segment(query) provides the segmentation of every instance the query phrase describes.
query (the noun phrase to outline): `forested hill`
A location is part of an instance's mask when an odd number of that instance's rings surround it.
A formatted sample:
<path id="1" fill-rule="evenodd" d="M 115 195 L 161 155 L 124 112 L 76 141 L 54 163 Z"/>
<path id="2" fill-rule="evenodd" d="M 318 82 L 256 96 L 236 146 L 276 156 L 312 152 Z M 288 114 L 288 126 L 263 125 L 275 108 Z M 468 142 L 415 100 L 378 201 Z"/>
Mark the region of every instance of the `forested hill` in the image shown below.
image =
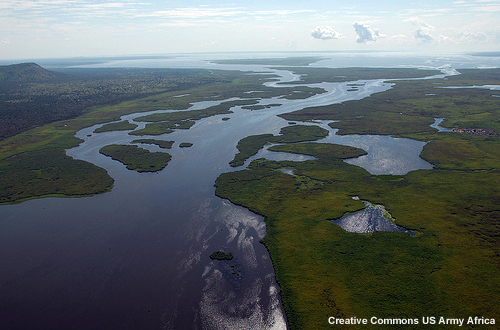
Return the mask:
<path id="1" fill-rule="evenodd" d="M 23 63 L 14 65 L 0 66 L 0 140 L 48 123 L 77 117 L 92 107 L 113 104 L 123 101 L 166 91 L 176 91 L 220 80 L 222 78 L 206 70 L 184 69 L 74 69 L 56 72 L 45 69 L 35 63 Z"/>
<path id="2" fill-rule="evenodd" d="M 54 80 L 63 76 L 63 74 L 47 70 L 35 63 L 20 63 L 22 64 L 17 64 L 2 66 L 0 66 L 0 83 L 11 82 L 34 82 L 43 81 Z"/>

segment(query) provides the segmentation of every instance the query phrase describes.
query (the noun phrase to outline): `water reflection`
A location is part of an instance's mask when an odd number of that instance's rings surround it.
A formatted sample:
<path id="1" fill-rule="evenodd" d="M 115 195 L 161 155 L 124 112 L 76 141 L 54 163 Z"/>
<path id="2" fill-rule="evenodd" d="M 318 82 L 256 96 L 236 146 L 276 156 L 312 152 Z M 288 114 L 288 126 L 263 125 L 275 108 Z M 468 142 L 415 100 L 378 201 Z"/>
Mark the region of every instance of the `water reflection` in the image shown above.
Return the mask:
<path id="1" fill-rule="evenodd" d="M 361 211 L 341 217 L 340 219 L 334 220 L 332 222 L 338 225 L 346 231 L 356 233 L 372 233 L 377 231 L 406 232 L 412 236 L 416 236 L 412 231 L 396 225 L 391 215 L 386 211 L 384 206 L 380 205 L 375 205 L 365 201 L 365 209 Z"/>

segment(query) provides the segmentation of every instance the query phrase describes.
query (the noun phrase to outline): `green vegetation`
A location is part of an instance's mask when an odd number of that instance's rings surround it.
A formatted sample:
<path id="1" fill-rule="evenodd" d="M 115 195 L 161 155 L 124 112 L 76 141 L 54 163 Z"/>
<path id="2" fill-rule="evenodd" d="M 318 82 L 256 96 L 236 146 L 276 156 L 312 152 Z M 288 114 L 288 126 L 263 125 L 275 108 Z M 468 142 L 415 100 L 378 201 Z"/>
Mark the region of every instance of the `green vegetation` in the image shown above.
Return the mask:
<path id="1" fill-rule="evenodd" d="M 12 82 L 19 82 L 24 81 L 41 82 L 55 80 L 59 78 L 63 77 L 63 74 L 47 70 L 41 67 L 35 63 L 22 63 L 12 65 L 0 66 L 0 80 L 7 83 Z"/>
<path id="2" fill-rule="evenodd" d="M 323 143 L 295 143 L 297 144 L 281 145 L 277 145 L 269 147 L 268 150 L 278 152 L 282 152 L 300 154 L 312 156 L 321 160 L 327 160 L 332 161 L 336 159 L 344 159 L 357 157 L 368 154 L 367 152 L 361 149 L 333 144 Z"/>
<path id="3" fill-rule="evenodd" d="M 317 126 L 296 125 L 294 126 L 288 126 L 281 129 L 279 137 L 271 134 L 265 134 L 249 136 L 244 138 L 238 142 L 237 146 L 238 152 L 230 163 L 231 167 L 237 167 L 243 165 L 246 160 L 256 154 L 265 145 L 269 143 L 291 143 L 318 140 L 327 136 L 329 131 Z"/>
<path id="4" fill-rule="evenodd" d="M 150 152 L 147 150 L 134 145 L 109 145 L 100 149 L 100 153 L 105 155 L 126 165 L 127 169 L 139 172 L 155 172 L 161 170 L 166 167 L 171 158 L 171 157 L 168 153 L 158 152 Z"/>
<path id="5" fill-rule="evenodd" d="M 7 158 L 0 162 L 0 203 L 20 202 L 32 198 L 52 196 L 87 196 L 110 191 L 114 181 L 105 170 L 83 161 L 73 159 L 65 155 L 64 150 L 53 148 L 39 150 L 20 153 Z"/>
<path id="6" fill-rule="evenodd" d="M 213 260 L 232 260 L 234 256 L 233 255 L 231 252 L 227 253 L 220 251 L 216 251 L 211 254 L 210 257 Z"/>
<path id="7" fill-rule="evenodd" d="M 318 159 L 302 162 L 254 160 L 246 170 L 221 174 L 216 182 L 216 194 L 265 216 L 267 235 L 264 241 L 271 254 L 285 309 L 291 329 L 331 329 L 327 317 L 392 318 L 419 318 L 423 315 L 439 315 L 462 318 L 477 315 L 500 320 L 498 298 L 500 294 L 500 227 L 498 221 L 500 217 L 500 141 L 497 137 L 468 135 L 456 133 L 440 133 L 424 127 L 423 122 L 432 123 L 432 117 L 455 118 L 446 122 L 447 127 L 455 126 L 499 129 L 500 119 L 498 102 L 491 96 L 495 91 L 475 89 L 436 89 L 437 81 L 401 81 L 390 91 L 373 95 L 368 99 L 324 107 L 307 109 L 282 116 L 292 120 L 341 119 L 337 126 L 345 133 L 399 133 L 403 136 L 430 142 L 425 146 L 421 156 L 435 165 L 435 169 L 414 171 L 402 176 L 374 176 L 359 167 L 344 163 L 341 159 L 363 151 L 345 150 L 343 146 L 326 147 L 322 144 L 312 143 L 272 146 L 270 150 L 311 155 Z M 398 224 L 417 233 L 414 237 L 401 233 L 376 232 L 371 234 L 349 233 L 328 221 L 364 209 L 362 201 L 352 200 L 351 195 L 383 205 Z M 448 85 L 498 84 L 498 70 L 464 70 L 462 75 L 439 81 Z M 379 127 L 370 123 L 378 117 L 395 118 L 387 127 Z M 356 125 L 351 122 L 363 115 L 370 119 L 361 119 Z M 291 169 L 294 175 L 285 174 L 279 169 Z M 492 329 L 496 326 L 476 326 Z"/>
<path id="8" fill-rule="evenodd" d="M 120 121 L 122 122 L 112 123 L 106 124 L 94 130 L 95 133 L 109 132 L 112 131 L 122 131 L 131 130 L 135 129 L 138 125 L 130 123 L 131 122 L 125 121 Z"/>
<path id="9" fill-rule="evenodd" d="M 167 149 L 171 149 L 174 142 L 175 141 L 169 141 L 150 139 L 137 139 L 132 141 L 131 142 L 131 143 L 148 144 L 153 144 L 159 146 L 160 148 Z"/>
<path id="10" fill-rule="evenodd" d="M 193 144 L 188 142 L 183 142 L 179 144 L 179 147 L 182 148 L 188 148 L 192 146 L 193 146 Z"/>

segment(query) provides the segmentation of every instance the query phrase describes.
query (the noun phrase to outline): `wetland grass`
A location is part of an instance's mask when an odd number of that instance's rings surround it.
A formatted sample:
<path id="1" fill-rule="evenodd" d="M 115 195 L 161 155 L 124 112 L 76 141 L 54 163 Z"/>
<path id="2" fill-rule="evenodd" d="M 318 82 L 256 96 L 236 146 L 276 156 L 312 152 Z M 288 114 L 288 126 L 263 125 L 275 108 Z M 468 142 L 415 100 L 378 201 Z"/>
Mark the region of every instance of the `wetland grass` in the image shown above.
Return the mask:
<path id="1" fill-rule="evenodd" d="M 475 127 L 488 127 L 498 130 L 500 114 L 491 91 L 470 89 L 446 91 L 430 98 L 424 94 L 437 92 L 433 81 L 398 82 L 393 90 L 373 95 L 365 100 L 347 102 L 343 105 L 310 108 L 281 116 L 289 120 L 337 119 L 342 121 L 334 124 L 344 133 L 396 134 L 429 142 L 420 155 L 436 167 L 432 170 L 420 170 L 397 176 L 373 176 L 363 169 L 341 161 L 343 145 L 336 152 L 316 143 L 271 146 L 268 150 L 312 155 L 318 159 L 303 162 L 254 160 L 245 170 L 221 174 L 216 182 L 216 194 L 265 216 L 267 235 L 264 242 L 271 254 L 285 309 L 291 329 L 331 329 L 327 317 L 372 317 L 419 318 L 423 315 L 453 315 L 463 318 L 473 315 L 483 315 L 500 320 L 500 306 L 497 302 L 500 295 L 499 243 L 500 193 L 500 140 L 495 137 L 463 135 L 456 133 L 438 133 L 425 125 L 433 123 L 433 117 L 454 117 L 446 125 L 470 125 L 473 117 Z M 377 232 L 369 234 L 348 233 L 328 221 L 364 209 L 363 202 L 351 199 L 352 195 L 384 205 L 398 225 L 412 230 L 417 236 L 394 232 Z M 446 84 L 467 86 L 475 81 L 493 85 L 491 72 L 467 69 L 463 75 L 450 77 Z M 385 127 L 382 119 L 377 126 L 369 122 L 376 117 L 389 120 Z M 283 167 L 292 171 L 293 175 L 282 173 Z M 304 185 L 304 180 L 316 183 Z"/>
<path id="2" fill-rule="evenodd" d="M 94 133 L 98 133 L 114 131 L 122 131 L 133 130 L 138 126 L 135 124 L 133 124 L 127 121 L 120 121 L 122 122 L 112 123 L 106 124 L 94 130 Z"/>
<path id="3" fill-rule="evenodd" d="M 159 171 L 166 167 L 171 158 L 170 154 L 162 152 L 152 152 L 134 145 L 109 145 L 101 148 L 98 152 L 120 162 L 126 165 L 127 169 L 139 172 L 154 172 Z"/>

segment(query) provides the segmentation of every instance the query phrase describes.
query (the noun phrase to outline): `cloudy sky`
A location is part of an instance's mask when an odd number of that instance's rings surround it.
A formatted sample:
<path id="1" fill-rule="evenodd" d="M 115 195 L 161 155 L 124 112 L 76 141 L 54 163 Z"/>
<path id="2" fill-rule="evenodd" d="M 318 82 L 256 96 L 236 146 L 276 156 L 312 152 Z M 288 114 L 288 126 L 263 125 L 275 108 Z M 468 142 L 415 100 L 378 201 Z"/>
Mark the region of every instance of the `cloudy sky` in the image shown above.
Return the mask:
<path id="1" fill-rule="evenodd" d="M 186 0 L 177 1 L 139 0 L 104 1 L 88 0 L 0 0 L 0 59 L 32 58 L 197 52 L 243 51 L 314 51 L 365 50 L 407 50 L 445 52 L 500 51 L 500 0 L 387 0 L 383 1 L 361 0 L 338 1 L 334 0 L 262 0 L 242 1 L 212 0 L 208 1 Z"/>

